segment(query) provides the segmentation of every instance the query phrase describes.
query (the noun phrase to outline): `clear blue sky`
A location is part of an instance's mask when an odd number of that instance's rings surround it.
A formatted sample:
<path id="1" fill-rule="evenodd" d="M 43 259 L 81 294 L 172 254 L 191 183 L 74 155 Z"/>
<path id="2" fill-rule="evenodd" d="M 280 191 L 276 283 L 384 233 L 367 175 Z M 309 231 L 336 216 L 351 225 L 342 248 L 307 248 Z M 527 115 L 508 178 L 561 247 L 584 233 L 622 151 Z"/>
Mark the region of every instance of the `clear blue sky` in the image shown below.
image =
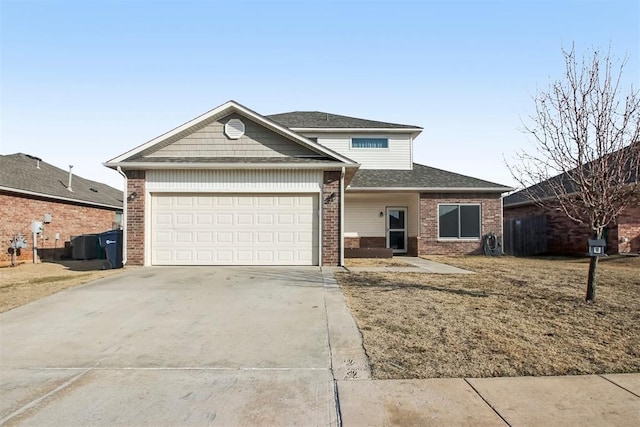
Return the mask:
<path id="1" fill-rule="evenodd" d="M 65 169 L 71 163 L 76 174 L 121 188 L 120 176 L 101 163 L 157 136 L 232 98 L 261 114 L 301 110 L 314 110 L 425 127 L 414 146 L 414 161 L 508 185 L 515 184 L 503 162 L 529 143 L 520 128 L 533 109 L 532 95 L 563 74 L 561 48 L 575 44 L 578 53 L 593 48 L 610 49 L 615 56 L 629 55 L 625 81 L 640 86 L 640 0 L 568 1 L 240 1 L 108 1 L 0 0 L 1 54 L 1 113 L 0 154 L 26 152 Z"/>

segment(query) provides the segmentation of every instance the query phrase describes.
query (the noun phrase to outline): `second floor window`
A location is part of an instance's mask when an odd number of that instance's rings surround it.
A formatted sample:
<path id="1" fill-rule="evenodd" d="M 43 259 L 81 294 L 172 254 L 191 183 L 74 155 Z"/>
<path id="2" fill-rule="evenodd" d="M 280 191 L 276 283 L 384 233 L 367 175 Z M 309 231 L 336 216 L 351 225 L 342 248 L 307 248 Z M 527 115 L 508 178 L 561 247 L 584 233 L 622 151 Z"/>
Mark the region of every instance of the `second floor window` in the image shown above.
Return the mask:
<path id="1" fill-rule="evenodd" d="M 352 138 L 351 143 L 351 148 L 369 148 L 378 149 L 382 148 L 384 149 L 388 148 L 388 138 Z"/>

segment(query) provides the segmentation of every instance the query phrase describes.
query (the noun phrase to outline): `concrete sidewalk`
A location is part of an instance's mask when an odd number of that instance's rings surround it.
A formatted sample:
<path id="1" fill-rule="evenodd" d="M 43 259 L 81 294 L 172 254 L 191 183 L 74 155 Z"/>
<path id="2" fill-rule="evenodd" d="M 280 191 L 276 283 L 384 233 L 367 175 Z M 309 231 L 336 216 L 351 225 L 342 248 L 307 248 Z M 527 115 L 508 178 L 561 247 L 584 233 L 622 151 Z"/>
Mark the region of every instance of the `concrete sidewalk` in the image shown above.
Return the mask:
<path id="1" fill-rule="evenodd" d="M 462 425 L 485 426 L 566 426 L 570 425 L 591 426 L 631 426 L 640 425 L 640 374 L 603 375 L 548 377 L 519 377 L 505 378 L 457 379 L 337 381 L 339 408 L 343 426 L 371 426 L 375 425 L 396 426 L 439 425 L 443 426 Z"/>
<path id="2" fill-rule="evenodd" d="M 406 267 L 400 266 L 383 266 L 361 267 L 344 267 L 351 272 L 405 272 L 422 273 L 445 274 L 475 274 L 471 271 L 467 270 L 432 261 L 417 257 L 406 257 L 398 257 L 397 260 L 405 262 L 410 265 Z"/>

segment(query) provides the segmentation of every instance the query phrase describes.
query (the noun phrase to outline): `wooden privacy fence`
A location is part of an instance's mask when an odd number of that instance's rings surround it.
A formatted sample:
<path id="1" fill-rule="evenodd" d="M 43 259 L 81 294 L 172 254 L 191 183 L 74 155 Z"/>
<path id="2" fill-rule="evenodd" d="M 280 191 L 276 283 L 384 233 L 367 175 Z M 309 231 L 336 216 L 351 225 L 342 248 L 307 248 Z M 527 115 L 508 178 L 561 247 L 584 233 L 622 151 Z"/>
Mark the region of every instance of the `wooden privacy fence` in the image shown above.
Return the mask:
<path id="1" fill-rule="evenodd" d="M 546 215 L 538 215 L 520 218 L 510 219 L 505 219 L 503 223 L 504 237 L 504 251 L 506 255 L 521 256 L 528 256 L 540 254 L 547 252 L 547 219 Z"/>

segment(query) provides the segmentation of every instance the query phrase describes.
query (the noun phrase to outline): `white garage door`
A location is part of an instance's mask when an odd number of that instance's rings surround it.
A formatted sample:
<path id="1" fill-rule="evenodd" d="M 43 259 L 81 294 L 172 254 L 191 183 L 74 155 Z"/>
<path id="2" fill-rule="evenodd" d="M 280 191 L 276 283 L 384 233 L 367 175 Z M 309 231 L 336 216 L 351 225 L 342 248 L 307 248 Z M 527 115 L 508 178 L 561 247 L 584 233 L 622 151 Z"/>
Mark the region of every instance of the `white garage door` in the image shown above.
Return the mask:
<path id="1" fill-rule="evenodd" d="M 157 265 L 318 265 L 318 195 L 296 195 L 192 194 L 188 195 L 166 194 L 153 194 L 152 199 L 152 264 Z"/>

